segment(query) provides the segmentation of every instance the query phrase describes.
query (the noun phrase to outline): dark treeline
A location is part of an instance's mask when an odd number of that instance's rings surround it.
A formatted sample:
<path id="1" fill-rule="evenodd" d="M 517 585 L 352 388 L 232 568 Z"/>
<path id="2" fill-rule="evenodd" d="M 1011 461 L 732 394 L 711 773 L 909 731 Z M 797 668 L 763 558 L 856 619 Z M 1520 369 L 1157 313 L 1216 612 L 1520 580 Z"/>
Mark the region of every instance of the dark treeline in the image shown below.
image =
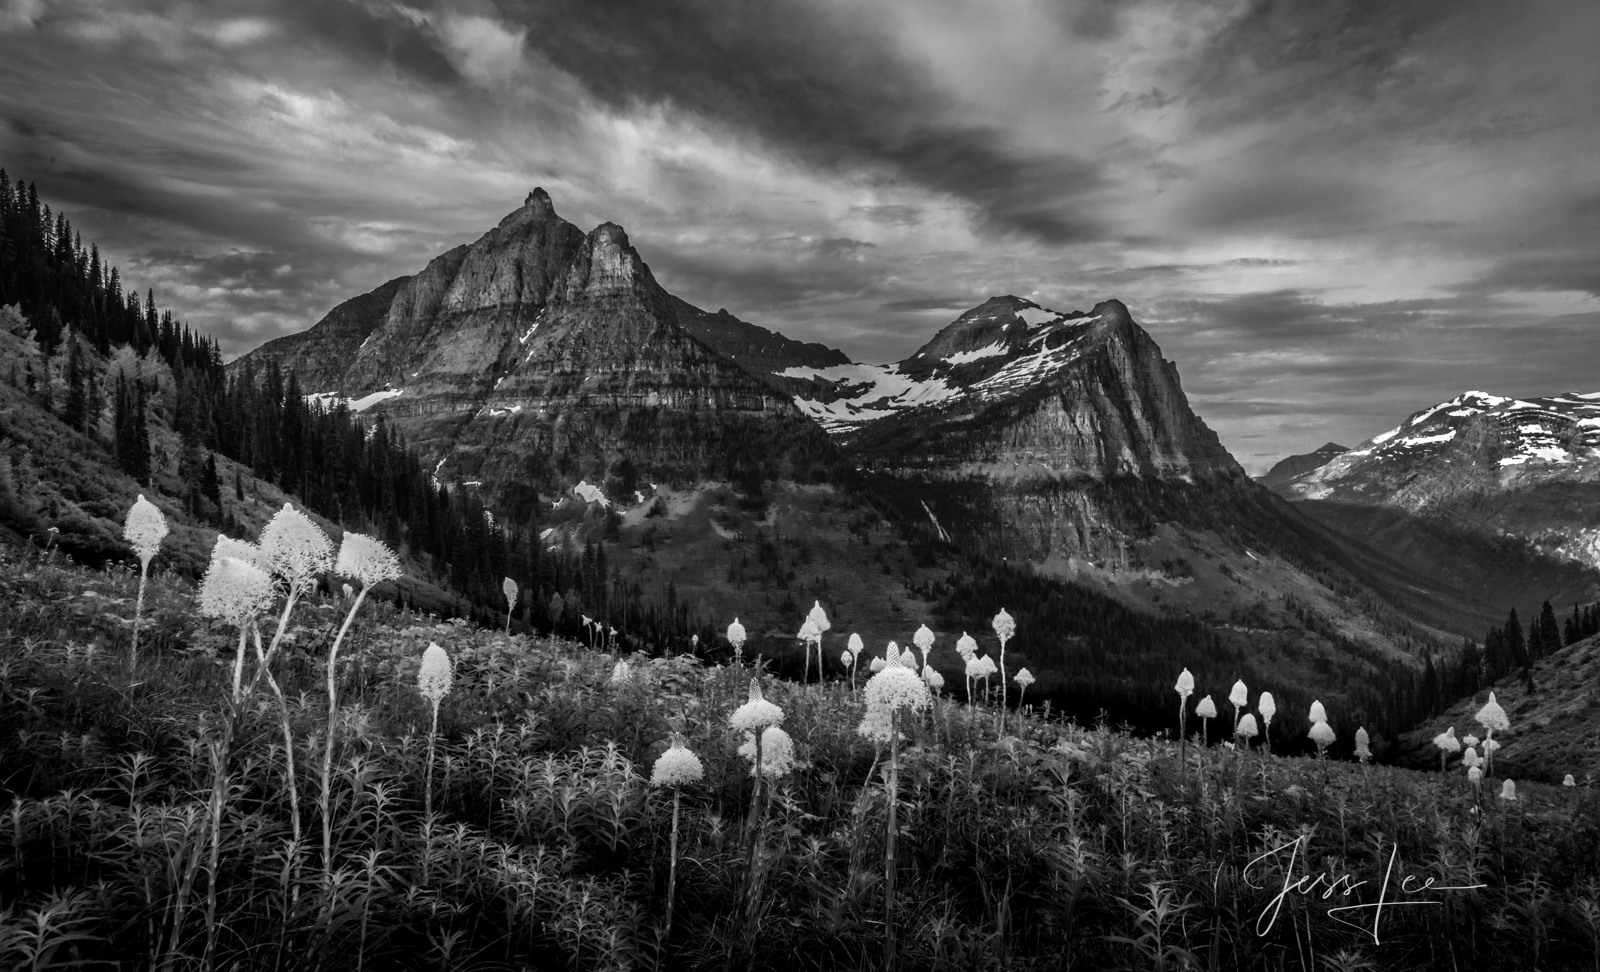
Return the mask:
<path id="1" fill-rule="evenodd" d="M 655 643 L 685 642 L 692 631 L 709 640 L 711 620 L 693 617 L 671 589 L 651 593 L 621 581 L 607 564 L 603 545 L 588 544 L 582 550 L 542 550 L 529 501 L 522 521 L 505 523 L 467 488 L 451 489 L 436 482 L 418 454 L 381 420 L 369 425 L 343 407 L 328 409 L 306 403 L 293 373 L 244 371 L 229 380 L 215 339 L 191 330 L 157 308 L 153 292 L 125 289 L 119 270 L 102 259 L 95 244 L 86 247 L 67 219 L 40 201 L 35 185 L 15 183 L 0 169 L 0 306 L 19 310 L 39 360 L 10 363 L 12 380 L 60 419 L 100 442 L 141 486 L 152 484 L 151 401 L 158 381 L 143 365 L 156 360 L 171 371 L 172 426 L 183 446 L 177 462 L 180 497 L 191 516 L 227 532 L 241 532 L 223 492 L 237 504 L 247 497 L 243 476 L 225 484 L 218 472 L 217 456 L 228 457 L 297 498 L 305 507 L 351 529 L 379 536 L 421 566 L 429 579 L 459 595 L 461 603 L 425 605 L 444 615 L 469 613 L 491 624 L 507 610 L 501 583 L 509 576 L 519 587 L 513 618 L 522 624 L 578 634 L 587 615 Z M 131 370 L 111 366 L 126 348 L 136 363 Z M 52 366 L 67 388 L 64 396 L 52 393 Z M 101 415 L 110 411 L 109 436 L 102 435 Z"/>
<path id="2" fill-rule="evenodd" d="M 1197 696 L 1212 695 L 1223 715 L 1209 728 L 1215 738 L 1226 739 L 1233 723 L 1225 698 L 1235 679 L 1247 682 L 1252 708 L 1263 690 L 1273 692 L 1280 718 L 1272 740 L 1275 749 L 1296 753 L 1305 747 L 1305 722 L 1314 695 L 1296 685 L 1286 685 L 1253 662 L 1254 653 L 1216 628 L 1192 619 L 1157 617 L 1137 612 L 1089 587 L 1036 574 L 1030 567 L 974 559 L 953 577 L 939 600 L 939 625 L 946 630 L 966 630 L 993 640 L 989 622 L 1000 605 L 1027 606 L 1009 650 L 1044 665 L 1026 698 L 1088 723 L 1103 710 L 1107 718 L 1147 731 L 1176 730 L 1177 697 L 1173 688 L 1179 672 L 1189 667 L 1197 679 Z M 1346 750 L 1357 726 L 1393 738 L 1421 718 L 1421 676 L 1408 665 L 1341 639 L 1343 666 L 1349 669 L 1343 706 L 1328 705 L 1330 718 Z M 1191 718 L 1191 731 L 1201 730 L 1199 722 Z M 1014 676 L 1018 661 L 1007 664 Z"/>

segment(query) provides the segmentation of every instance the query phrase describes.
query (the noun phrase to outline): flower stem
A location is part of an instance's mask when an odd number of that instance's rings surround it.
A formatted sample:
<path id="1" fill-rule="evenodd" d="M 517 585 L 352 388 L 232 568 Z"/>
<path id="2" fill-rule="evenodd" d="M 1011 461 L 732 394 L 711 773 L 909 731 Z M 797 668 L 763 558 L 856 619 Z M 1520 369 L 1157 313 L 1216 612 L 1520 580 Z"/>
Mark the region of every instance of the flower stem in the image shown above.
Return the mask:
<path id="1" fill-rule="evenodd" d="M 363 600 L 368 592 L 368 586 L 364 585 L 357 595 L 329 652 L 326 677 L 327 689 L 327 718 L 325 747 L 322 768 L 320 808 L 322 818 L 323 858 L 325 876 L 331 876 L 331 765 L 335 742 L 337 719 L 337 696 L 336 663 L 337 653 Z"/>
<path id="2" fill-rule="evenodd" d="M 893 972 L 896 965 L 896 947 L 894 919 L 897 823 L 898 745 L 898 706 L 891 709 L 890 736 L 890 757 L 888 781 L 888 820 L 885 855 L 885 970 Z"/>
<path id="3" fill-rule="evenodd" d="M 670 940 L 675 893 L 681 790 L 675 785 L 673 799 L 673 813 L 670 849 L 669 884 L 667 893 L 663 941 Z"/>

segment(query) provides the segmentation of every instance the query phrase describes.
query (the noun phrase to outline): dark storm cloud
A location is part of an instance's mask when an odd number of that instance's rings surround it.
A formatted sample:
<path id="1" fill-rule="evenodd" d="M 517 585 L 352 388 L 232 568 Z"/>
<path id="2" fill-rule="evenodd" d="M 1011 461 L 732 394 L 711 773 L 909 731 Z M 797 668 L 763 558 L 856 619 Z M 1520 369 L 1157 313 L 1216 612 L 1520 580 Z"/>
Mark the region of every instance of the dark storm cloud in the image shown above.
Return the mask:
<path id="1" fill-rule="evenodd" d="M 822 168 L 880 167 L 887 179 L 903 179 L 975 204 L 983 224 L 1000 233 L 1020 233 L 1057 244 L 1090 238 L 1102 231 L 1074 202 L 1101 183 L 1100 164 L 1066 154 L 1030 154 L 1009 147 L 1010 139 L 1003 130 L 946 121 L 950 108 L 924 69 L 897 56 L 887 24 L 873 22 L 860 10 L 850 20 L 795 0 L 730 7 L 679 0 L 575 2 L 507 4 L 503 12 L 528 28 L 527 43 L 545 58 L 582 81 L 593 94 L 619 110 L 643 104 L 669 104 L 717 120 Z"/>

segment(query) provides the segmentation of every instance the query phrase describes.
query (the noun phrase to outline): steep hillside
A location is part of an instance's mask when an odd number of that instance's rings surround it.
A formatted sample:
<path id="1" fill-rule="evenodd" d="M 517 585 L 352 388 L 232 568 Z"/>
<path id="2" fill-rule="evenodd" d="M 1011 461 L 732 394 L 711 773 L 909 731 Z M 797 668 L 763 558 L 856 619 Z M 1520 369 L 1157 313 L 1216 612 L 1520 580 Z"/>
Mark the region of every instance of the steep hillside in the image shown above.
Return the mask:
<path id="1" fill-rule="evenodd" d="M 1421 768 L 1439 766 L 1439 751 L 1432 743 L 1433 738 L 1452 726 L 1458 738 L 1472 732 L 1483 739 L 1485 731 L 1474 719 L 1492 691 L 1507 714 L 1512 728 L 1494 735 L 1501 747 L 1494 756 L 1497 775 L 1559 783 L 1566 774 L 1600 779 L 1600 673 L 1600 636 L 1592 636 L 1562 648 L 1531 665 L 1532 692 L 1520 673 L 1510 675 L 1451 706 L 1441 714 L 1402 736 L 1400 754 L 1405 763 Z M 1458 753 L 1450 761 L 1450 771 L 1464 774 Z"/>
<path id="2" fill-rule="evenodd" d="M 1314 519 L 1356 541 L 1382 550 L 1419 576 L 1462 593 L 1465 611 L 1481 621 L 1503 613 L 1507 605 L 1534 606 L 1547 599 L 1563 604 L 1600 597 L 1600 393 L 1517 399 L 1470 392 L 1413 414 L 1400 425 L 1317 467 L 1276 483 L 1273 488 Z"/>

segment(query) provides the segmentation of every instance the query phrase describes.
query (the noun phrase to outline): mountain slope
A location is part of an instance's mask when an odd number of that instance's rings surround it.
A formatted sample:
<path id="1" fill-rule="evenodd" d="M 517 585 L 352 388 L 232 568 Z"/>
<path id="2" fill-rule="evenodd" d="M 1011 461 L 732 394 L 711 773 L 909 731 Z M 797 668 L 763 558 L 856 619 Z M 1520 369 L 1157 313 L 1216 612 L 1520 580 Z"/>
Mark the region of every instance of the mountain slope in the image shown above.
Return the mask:
<path id="1" fill-rule="evenodd" d="M 1325 465 L 1335 457 L 1349 451 L 1347 447 L 1330 442 L 1310 453 L 1286 457 L 1278 462 L 1265 474 L 1258 479 L 1265 487 L 1275 488 L 1296 477 Z"/>
<path id="2" fill-rule="evenodd" d="M 325 401 L 344 399 L 383 418 L 424 455 L 437 481 L 472 489 L 503 519 L 566 551 L 602 549 L 624 577 L 694 612 L 739 614 L 763 638 L 790 641 L 797 607 L 818 598 L 865 635 L 903 639 L 896 620 L 945 602 L 947 623 L 968 625 L 980 576 L 989 595 L 1033 589 L 1027 578 L 990 567 L 1025 564 L 1073 598 L 1193 623 L 1154 654 L 1096 663 L 1104 673 L 1164 663 L 1178 644 L 1249 661 L 1249 669 L 1337 694 L 1358 691 L 1373 708 L 1414 674 L 1413 648 L 1436 637 L 1405 616 L 1445 617 L 1446 593 L 1424 588 L 1387 602 L 1385 589 L 1405 568 L 1385 562 L 1382 585 L 1364 580 L 1362 556 L 1251 480 L 1187 403 L 1176 368 L 1118 299 L 1066 314 L 1014 296 L 995 297 L 959 317 L 903 362 L 873 366 L 689 304 L 662 289 L 622 228 L 606 222 L 586 234 L 560 218 L 541 190 L 489 234 L 443 255 L 397 287 L 386 314 L 339 373 L 302 388 Z M 1071 669 L 1081 632 L 1036 632 L 1038 660 Z M 1112 618 L 1110 607 L 1077 618 Z"/>
<path id="3" fill-rule="evenodd" d="M 1502 616 L 1509 603 L 1522 608 L 1548 599 L 1562 603 L 1600 596 L 1600 394 L 1566 394 L 1544 398 L 1512 399 L 1474 391 L 1416 412 L 1399 425 L 1316 468 L 1279 482 L 1273 487 L 1310 516 L 1349 537 L 1382 548 L 1416 572 L 1458 589 L 1484 607 L 1483 619 Z"/>

